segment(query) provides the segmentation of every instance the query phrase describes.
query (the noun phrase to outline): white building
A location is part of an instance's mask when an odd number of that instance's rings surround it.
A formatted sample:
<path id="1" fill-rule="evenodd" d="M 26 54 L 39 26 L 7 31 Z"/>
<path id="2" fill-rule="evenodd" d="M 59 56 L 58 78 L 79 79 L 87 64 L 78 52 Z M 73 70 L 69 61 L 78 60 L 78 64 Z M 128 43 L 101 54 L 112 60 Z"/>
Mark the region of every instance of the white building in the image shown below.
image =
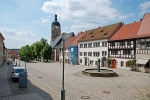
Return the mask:
<path id="1" fill-rule="evenodd" d="M 86 32 L 83 36 L 78 42 L 78 53 L 79 51 L 78 56 L 79 57 L 78 59 L 79 64 L 83 65 L 96 66 L 97 64 L 98 59 L 100 59 L 101 64 L 99 65 L 102 66 L 107 66 L 108 50 L 108 42 L 107 44 L 108 38 L 110 38 L 122 25 L 122 23 L 120 22 L 118 23 L 109 25 L 101 27 L 96 28 L 91 30 L 86 31 Z"/>

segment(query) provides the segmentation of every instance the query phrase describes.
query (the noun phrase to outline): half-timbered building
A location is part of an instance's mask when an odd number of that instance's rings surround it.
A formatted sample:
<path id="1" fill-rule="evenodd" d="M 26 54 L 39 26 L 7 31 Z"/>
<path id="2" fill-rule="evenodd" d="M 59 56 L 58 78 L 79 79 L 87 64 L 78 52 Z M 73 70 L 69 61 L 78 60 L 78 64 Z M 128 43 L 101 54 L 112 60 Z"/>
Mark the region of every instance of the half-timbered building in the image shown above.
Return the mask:
<path id="1" fill-rule="evenodd" d="M 138 30 L 141 23 L 140 20 L 139 22 L 135 22 L 128 24 L 123 25 L 109 40 L 108 43 L 108 47 L 109 53 L 108 55 L 110 60 L 111 58 L 111 67 L 114 68 L 125 68 L 127 67 L 126 63 L 128 60 L 132 60 L 135 59 L 135 55 L 136 51 L 135 42 L 136 42 L 134 38 L 135 38 Z"/>

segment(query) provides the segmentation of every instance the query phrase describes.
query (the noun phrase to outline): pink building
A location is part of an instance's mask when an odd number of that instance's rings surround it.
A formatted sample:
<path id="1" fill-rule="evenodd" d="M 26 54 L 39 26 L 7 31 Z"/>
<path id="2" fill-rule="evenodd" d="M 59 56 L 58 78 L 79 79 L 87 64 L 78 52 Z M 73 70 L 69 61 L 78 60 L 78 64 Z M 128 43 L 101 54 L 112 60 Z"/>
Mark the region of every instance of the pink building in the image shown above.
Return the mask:
<path id="1" fill-rule="evenodd" d="M 4 40 L 5 40 L 2 34 L 0 32 L 0 64 L 1 66 L 4 60 L 4 49 L 3 51 L 4 47 Z"/>

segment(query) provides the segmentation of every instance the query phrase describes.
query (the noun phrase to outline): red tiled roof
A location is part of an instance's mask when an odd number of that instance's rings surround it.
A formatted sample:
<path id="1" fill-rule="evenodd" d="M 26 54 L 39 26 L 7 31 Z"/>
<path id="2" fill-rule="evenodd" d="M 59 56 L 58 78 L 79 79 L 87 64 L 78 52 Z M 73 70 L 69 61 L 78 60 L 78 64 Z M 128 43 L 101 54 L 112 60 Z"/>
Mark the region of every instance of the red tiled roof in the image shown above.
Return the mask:
<path id="1" fill-rule="evenodd" d="M 131 39 L 135 38 L 138 30 L 141 23 L 142 22 L 133 22 L 135 23 L 126 24 L 121 27 L 109 40 L 109 41 L 120 40 Z"/>
<path id="2" fill-rule="evenodd" d="M 67 48 L 69 47 L 67 46 L 74 45 L 78 45 L 78 43 L 77 43 L 80 38 L 82 38 L 82 37 L 85 33 L 86 32 L 81 32 L 79 33 L 75 36 L 70 38 L 66 45 L 64 46 Z"/>
<path id="3" fill-rule="evenodd" d="M 136 36 L 137 38 L 142 37 L 146 37 L 150 36 L 150 13 L 146 13 L 148 14 L 145 14 L 143 18 L 140 26 Z"/>
<path id="4" fill-rule="evenodd" d="M 115 32 L 119 30 L 122 25 L 122 23 L 120 22 L 118 23 L 117 23 L 105 26 L 96 28 L 91 30 L 86 31 L 85 35 L 77 42 L 80 42 L 91 41 L 95 40 L 104 39 L 109 39 Z"/>

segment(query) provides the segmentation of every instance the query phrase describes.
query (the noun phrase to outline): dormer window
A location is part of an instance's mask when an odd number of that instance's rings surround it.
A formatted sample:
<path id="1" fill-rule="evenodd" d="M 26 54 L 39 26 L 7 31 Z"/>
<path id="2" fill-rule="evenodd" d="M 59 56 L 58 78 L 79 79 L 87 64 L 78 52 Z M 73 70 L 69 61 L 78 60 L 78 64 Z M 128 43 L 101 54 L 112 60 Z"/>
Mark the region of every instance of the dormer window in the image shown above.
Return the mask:
<path id="1" fill-rule="evenodd" d="M 106 33 L 103 35 L 106 36 L 108 34 Z"/>
<path id="2" fill-rule="evenodd" d="M 90 36 L 93 37 L 95 36 Z"/>

